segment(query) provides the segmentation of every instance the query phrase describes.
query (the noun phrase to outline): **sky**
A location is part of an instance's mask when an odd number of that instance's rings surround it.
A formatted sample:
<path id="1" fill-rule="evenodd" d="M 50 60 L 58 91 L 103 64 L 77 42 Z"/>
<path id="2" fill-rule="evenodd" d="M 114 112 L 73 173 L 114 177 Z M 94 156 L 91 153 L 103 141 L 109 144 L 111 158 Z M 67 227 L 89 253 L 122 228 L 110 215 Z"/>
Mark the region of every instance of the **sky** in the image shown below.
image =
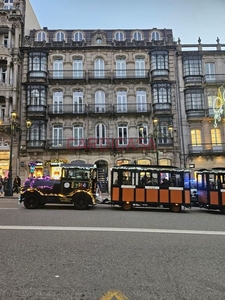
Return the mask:
<path id="1" fill-rule="evenodd" d="M 155 28 L 162 29 L 172 29 L 175 40 L 181 38 L 181 44 L 197 44 L 200 36 L 202 44 L 215 44 L 218 36 L 221 44 L 225 44 L 225 0 L 29 0 L 36 15 L 41 27 L 48 27 L 48 29 L 103 29 L 149 29 Z"/>

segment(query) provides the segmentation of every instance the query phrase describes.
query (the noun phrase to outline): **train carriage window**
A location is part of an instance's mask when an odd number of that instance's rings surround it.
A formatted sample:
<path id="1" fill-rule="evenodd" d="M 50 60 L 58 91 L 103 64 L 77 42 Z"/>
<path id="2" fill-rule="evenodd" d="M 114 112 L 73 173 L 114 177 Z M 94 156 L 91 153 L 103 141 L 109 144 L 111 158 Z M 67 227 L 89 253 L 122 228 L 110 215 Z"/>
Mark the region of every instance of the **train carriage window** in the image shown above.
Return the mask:
<path id="1" fill-rule="evenodd" d="M 122 175 L 122 184 L 125 185 L 131 185 L 132 183 L 132 173 L 129 171 L 124 171 Z"/>
<path id="2" fill-rule="evenodd" d="M 112 179 L 113 185 L 118 185 L 119 184 L 118 179 L 118 172 L 115 172 L 115 170 L 112 174 Z"/>
<path id="3" fill-rule="evenodd" d="M 184 187 L 186 188 L 190 188 L 190 182 L 189 173 L 184 173 Z"/>

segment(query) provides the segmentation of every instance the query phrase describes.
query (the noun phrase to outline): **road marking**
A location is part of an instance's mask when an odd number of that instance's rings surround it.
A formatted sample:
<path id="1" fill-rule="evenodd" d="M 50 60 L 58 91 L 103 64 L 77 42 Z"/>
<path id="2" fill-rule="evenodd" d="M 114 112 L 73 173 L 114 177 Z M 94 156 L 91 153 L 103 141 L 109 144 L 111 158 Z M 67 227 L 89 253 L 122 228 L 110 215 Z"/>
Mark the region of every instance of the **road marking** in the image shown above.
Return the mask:
<path id="1" fill-rule="evenodd" d="M 129 300 L 128 298 L 119 291 L 109 291 L 104 295 L 102 295 L 104 296 L 99 299 L 102 300 L 110 300 L 114 299 L 121 300 Z"/>
<path id="2" fill-rule="evenodd" d="M 0 224 L 0 229 L 5 230 L 33 230 L 54 231 L 85 231 L 106 232 L 122 232 L 143 233 L 154 233 L 175 234 L 186 234 L 207 235 L 225 235 L 225 231 L 212 231 L 192 230 L 186 230 L 164 229 L 156 229 L 134 228 L 119 228 L 97 227 L 68 227 L 46 226 L 15 226 L 11 225 L 9 226 L 5 225 L 1 226 Z"/>
<path id="3" fill-rule="evenodd" d="M 0 208 L 0 210 L 18 210 L 20 208 Z"/>

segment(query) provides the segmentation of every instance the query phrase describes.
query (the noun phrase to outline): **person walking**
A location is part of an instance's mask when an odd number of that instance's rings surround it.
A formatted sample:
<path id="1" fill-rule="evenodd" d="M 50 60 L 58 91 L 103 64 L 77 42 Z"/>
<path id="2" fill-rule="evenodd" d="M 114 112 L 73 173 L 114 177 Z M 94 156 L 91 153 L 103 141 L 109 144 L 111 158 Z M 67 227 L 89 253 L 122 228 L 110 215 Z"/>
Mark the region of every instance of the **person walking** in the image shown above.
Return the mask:
<path id="1" fill-rule="evenodd" d="M 4 187 L 4 184 L 2 176 L 0 174 L 0 195 L 2 196 L 4 192 L 4 188 L 3 190 Z"/>
<path id="2" fill-rule="evenodd" d="M 19 193 L 21 184 L 21 180 L 19 176 L 17 175 L 14 180 L 13 185 L 13 192 L 16 192 L 18 194 Z"/>

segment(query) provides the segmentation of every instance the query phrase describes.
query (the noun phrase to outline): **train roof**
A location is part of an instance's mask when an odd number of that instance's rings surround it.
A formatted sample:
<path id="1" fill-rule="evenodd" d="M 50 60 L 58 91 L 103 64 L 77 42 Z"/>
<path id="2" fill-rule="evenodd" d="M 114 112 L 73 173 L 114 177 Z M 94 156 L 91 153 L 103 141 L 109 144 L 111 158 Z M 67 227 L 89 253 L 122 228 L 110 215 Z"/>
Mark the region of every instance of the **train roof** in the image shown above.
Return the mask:
<path id="1" fill-rule="evenodd" d="M 74 164 L 70 163 L 72 164 L 63 164 L 60 166 L 64 169 L 94 169 L 98 167 L 94 164 Z"/>
<path id="2" fill-rule="evenodd" d="M 137 170 L 148 171 L 148 170 L 164 172 L 164 171 L 175 172 L 185 171 L 190 172 L 190 170 L 188 169 L 181 169 L 175 166 L 161 165 L 147 165 L 127 164 L 123 164 L 125 165 L 115 166 L 111 169 L 114 170 Z"/>

